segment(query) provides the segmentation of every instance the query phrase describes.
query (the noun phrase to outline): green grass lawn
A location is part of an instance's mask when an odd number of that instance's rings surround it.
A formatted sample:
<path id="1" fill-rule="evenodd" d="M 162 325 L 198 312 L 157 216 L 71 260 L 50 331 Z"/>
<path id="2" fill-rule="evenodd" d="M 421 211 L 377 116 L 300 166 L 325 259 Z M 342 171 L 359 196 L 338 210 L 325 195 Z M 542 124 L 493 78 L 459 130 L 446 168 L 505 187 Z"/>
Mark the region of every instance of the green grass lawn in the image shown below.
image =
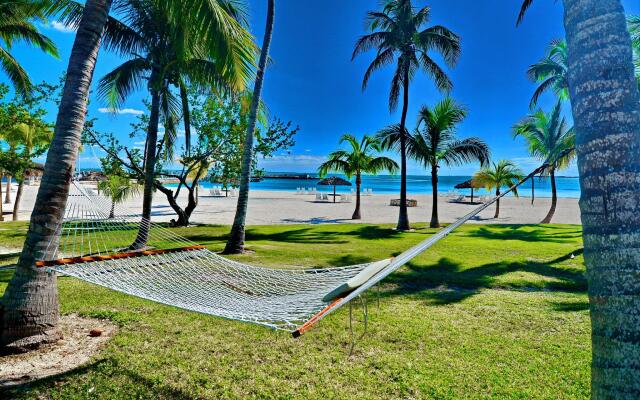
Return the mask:
<path id="1" fill-rule="evenodd" d="M 512 399 L 589 398 L 590 330 L 580 227 L 565 225 L 531 226 L 472 226 L 465 226 L 383 282 L 377 302 L 375 291 L 369 295 L 369 330 L 348 358 L 351 339 L 348 323 L 348 307 L 332 315 L 300 339 L 292 339 L 288 333 L 179 310 L 90 285 L 71 278 L 59 278 L 61 312 L 111 319 L 121 327 L 118 333 L 91 364 L 65 375 L 39 382 L 9 393 L 9 398 L 97 399 L 304 398 L 411 398 L 457 399 L 464 398 L 507 398 Z M 347 225 L 299 225 L 250 227 L 247 234 L 249 253 L 234 258 L 251 264 L 292 268 L 346 265 L 385 258 L 399 253 L 436 231 L 422 226 L 410 233 L 397 233 L 388 225 Z M 228 227 L 204 226 L 174 230 L 178 233 L 215 250 L 222 250 Z M 13 224 L 10 229 L 0 231 L 0 247 L 18 246 L 25 232 L 25 224 Z M 0 294 L 10 278 L 10 271 L 0 271 Z M 361 321 L 353 325 L 357 334 L 363 331 Z M 11 263 L 15 257 L 6 256 L 0 263 Z M 354 315 L 361 319 L 359 308 Z"/>

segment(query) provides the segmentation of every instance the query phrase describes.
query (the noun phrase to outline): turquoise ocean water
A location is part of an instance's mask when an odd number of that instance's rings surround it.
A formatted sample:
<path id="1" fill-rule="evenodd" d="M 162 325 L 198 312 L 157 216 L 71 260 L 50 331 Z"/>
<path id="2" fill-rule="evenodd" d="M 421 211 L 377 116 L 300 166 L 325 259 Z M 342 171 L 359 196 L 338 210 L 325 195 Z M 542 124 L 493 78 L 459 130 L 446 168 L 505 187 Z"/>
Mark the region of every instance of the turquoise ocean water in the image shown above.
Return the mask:
<path id="1" fill-rule="evenodd" d="M 320 191 L 328 192 L 333 191 L 333 187 L 315 186 L 320 179 L 293 179 L 267 178 L 260 182 L 251 182 L 251 188 L 255 190 L 262 190 L 294 192 L 300 187 L 310 188 L 315 187 Z M 363 188 L 372 188 L 374 194 L 391 194 L 399 192 L 400 184 L 400 176 L 379 175 L 377 176 L 363 176 L 362 181 Z M 559 197 L 570 198 L 579 198 L 580 194 L 579 182 L 577 177 L 556 177 Z M 430 176 L 411 175 L 407 177 L 408 193 L 413 194 L 431 194 L 431 185 Z M 461 194 L 470 194 L 470 190 L 455 190 L 454 186 L 472 178 L 468 176 L 440 176 L 439 181 L 439 193 L 444 193 L 455 191 Z M 535 178 L 535 197 L 551 197 L 551 188 L 549 179 L 541 178 Z M 521 196 L 531 196 L 531 180 L 522 185 L 519 191 Z M 337 192 L 348 192 L 351 188 L 338 186 Z M 474 192 L 479 195 L 489 195 L 483 188 Z M 203 187 L 210 187 L 216 185 L 208 182 L 203 182 Z M 355 179 L 351 179 L 353 186 L 355 190 Z"/>

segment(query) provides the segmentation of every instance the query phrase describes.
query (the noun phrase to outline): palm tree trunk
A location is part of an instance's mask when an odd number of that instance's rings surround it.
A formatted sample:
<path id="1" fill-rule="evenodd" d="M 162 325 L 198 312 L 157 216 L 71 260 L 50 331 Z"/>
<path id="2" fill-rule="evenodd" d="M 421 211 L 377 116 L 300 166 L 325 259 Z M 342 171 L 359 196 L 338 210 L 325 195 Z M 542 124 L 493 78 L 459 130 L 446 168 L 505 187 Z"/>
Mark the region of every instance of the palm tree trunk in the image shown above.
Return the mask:
<path id="1" fill-rule="evenodd" d="M 432 228 L 440 228 L 438 213 L 438 171 L 437 166 L 433 165 L 431 173 L 432 193 L 433 200 L 432 201 L 432 212 L 430 226 Z"/>
<path id="2" fill-rule="evenodd" d="M 242 171 L 240 181 L 240 188 L 238 197 L 237 206 L 234 222 L 229 239 L 224 250 L 224 254 L 237 254 L 244 251 L 245 231 L 245 224 L 249 198 L 249 189 L 253 155 L 254 135 L 266 67 L 274 24 L 275 6 L 275 0 L 268 0 L 268 8 L 266 22 L 266 28 L 252 97 L 252 101 L 250 110 L 248 127 L 245 139 L 242 164 Z"/>
<path id="3" fill-rule="evenodd" d="M 11 182 L 12 178 L 10 175 L 6 175 L 6 180 L 7 178 L 6 185 L 6 191 L 4 203 L 7 204 L 11 203 L 11 194 L 10 196 Z"/>
<path id="4" fill-rule="evenodd" d="M 112 198 L 111 202 L 111 206 L 109 215 L 109 219 L 113 219 L 115 216 L 115 202 Z"/>
<path id="5" fill-rule="evenodd" d="M 24 351 L 59 339 L 60 335 L 57 325 L 59 314 L 55 274 L 34 266 L 35 261 L 54 257 L 50 243 L 56 244 L 59 237 L 59 229 L 63 219 L 71 180 L 80 145 L 80 140 L 85 121 L 88 95 L 103 32 L 112 0 L 88 0 L 85 4 L 81 21 L 78 28 L 70 57 L 53 139 L 47 155 L 44 174 L 39 188 L 26 239 L 14 274 L 3 296 L 2 323 L 0 340 L 8 351 Z"/>
<path id="6" fill-rule="evenodd" d="M 3 205 L 1 201 L 0 202 L 0 222 L 4 221 L 3 210 Z M 2 186 L 0 183 L 0 199 L 2 196 Z M 4 175 L 0 174 L 0 177 Z M 1 327 L 1 322 L 0 325 Z"/>
<path id="7" fill-rule="evenodd" d="M 150 89 L 152 100 L 147 135 L 145 161 L 145 173 L 141 222 L 136 238 L 130 247 L 131 250 L 138 250 L 145 247 L 149 237 L 149 233 L 155 174 L 157 141 L 158 134 L 160 95 L 157 86 L 159 72 L 155 67 L 150 78 Z"/>
<path id="8" fill-rule="evenodd" d="M 499 198 L 496 202 L 496 208 L 494 216 L 494 220 L 495 219 L 499 218 L 500 206 L 500 200 Z M 500 191 L 499 189 L 500 188 L 496 189 L 496 194 L 495 192 L 496 197 L 500 196 Z"/>
<path id="9" fill-rule="evenodd" d="M 407 199 L 407 168 L 406 145 L 406 139 L 405 130 L 409 99 L 409 72 L 406 68 L 404 72 L 403 93 L 403 106 L 400 126 L 401 136 L 400 141 L 401 149 L 401 177 L 400 200 L 400 208 L 397 226 L 397 230 L 402 231 L 410 230 L 410 226 L 406 201 Z"/>
<path id="10" fill-rule="evenodd" d="M 18 216 L 20 203 L 23 191 L 24 185 L 24 177 L 23 180 L 19 181 L 18 187 L 14 201 L 12 220 L 14 221 L 18 221 Z"/>
<path id="11" fill-rule="evenodd" d="M 640 95 L 634 76 L 630 36 L 627 30 L 624 10 L 620 0 L 564 0 L 565 10 L 564 19 L 569 55 L 568 75 L 571 102 L 577 138 L 577 157 L 581 189 L 580 205 L 583 228 L 584 255 L 587 271 L 592 333 L 592 399 L 627 398 L 640 398 L 640 325 L 638 318 L 640 310 L 640 203 L 637 198 L 640 191 Z"/>
<path id="12" fill-rule="evenodd" d="M 186 152 L 187 156 L 190 156 L 191 137 L 190 120 L 190 114 L 187 89 L 182 81 L 180 84 L 180 91 L 181 101 L 183 112 L 183 117 L 185 133 L 185 144 Z"/>
<path id="13" fill-rule="evenodd" d="M 542 224 L 546 224 L 550 223 L 555 212 L 557 204 L 557 192 L 555 176 L 555 170 L 551 169 L 550 175 L 552 194 L 551 208 L 546 216 L 541 222 Z"/>
<path id="14" fill-rule="evenodd" d="M 356 207 L 354 212 L 352 216 L 352 219 L 361 219 L 361 193 L 360 195 L 361 187 L 361 176 L 360 172 L 356 172 Z"/>

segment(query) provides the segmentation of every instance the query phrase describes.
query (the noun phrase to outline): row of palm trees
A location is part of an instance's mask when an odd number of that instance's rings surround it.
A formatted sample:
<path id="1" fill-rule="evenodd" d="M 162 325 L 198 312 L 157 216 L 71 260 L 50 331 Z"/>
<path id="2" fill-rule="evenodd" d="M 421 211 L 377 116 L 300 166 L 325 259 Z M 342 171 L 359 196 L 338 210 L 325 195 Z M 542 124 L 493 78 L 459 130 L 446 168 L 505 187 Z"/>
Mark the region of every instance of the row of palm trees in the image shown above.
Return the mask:
<path id="1" fill-rule="evenodd" d="M 620 0 L 563 0 L 568 59 L 567 63 L 568 89 L 574 116 L 582 195 L 581 207 L 586 261 L 588 270 L 593 335 L 592 398 L 637 397 L 640 393 L 636 379 L 638 369 L 633 357 L 638 353 L 640 327 L 636 322 L 638 298 L 636 279 L 640 267 L 637 261 L 637 250 L 640 246 L 640 205 L 637 199 L 637 184 L 640 180 L 640 92 L 633 79 L 634 69 L 630 36 Z M 34 260 L 47 258 L 46 247 L 55 236 L 63 215 L 86 114 L 87 99 L 102 40 L 108 27 L 112 0 L 87 0 L 80 15 L 76 37 L 71 53 L 52 144 L 48 153 L 45 171 L 20 260 L 3 298 L 1 341 L 16 348 L 28 349 L 57 338 L 58 300 L 54 274 L 34 267 Z M 369 72 L 395 62 L 397 66 L 392 83 L 390 108 L 394 108 L 402 91 L 403 105 L 400 132 L 405 132 L 410 80 L 418 69 L 426 70 L 442 89 L 451 85 L 446 75 L 428 54 L 432 50 L 440 52 L 450 66 L 455 64 L 459 51 L 459 38 L 447 29 L 439 26 L 422 29 L 428 18 L 429 8 L 414 9 L 410 0 L 387 0 L 382 11 L 370 13 L 372 33 L 360 41 L 359 52 L 376 47 L 378 52 Z M 230 14 L 232 1 L 216 0 L 149 0 L 150 6 L 165 8 L 171 22 L 182 21 L 189 30 L 189 37 L 196 37 L 208 48 L 217 49 L 215 57 L 225 59 L 227 66 L 253 57 L 243 57 L 236 40 L 243 27 Z M 402 199 L 406 200 L 406 134 L 400 137 L 402 185 Z M 402 200 L 398 228 L 404 230 L 409 228 L 405 204 Z M 525 0 L 519 20 L 533 1 Z M 610 193 L 610 182 L 616 182 L 616 193 Z M 60 0 L 52 3 L 57 7 L 69 2 Z M 28 21 L 26 12 L 18 17 Z M 31 5 L 33 1 L 21 0 Z"/>

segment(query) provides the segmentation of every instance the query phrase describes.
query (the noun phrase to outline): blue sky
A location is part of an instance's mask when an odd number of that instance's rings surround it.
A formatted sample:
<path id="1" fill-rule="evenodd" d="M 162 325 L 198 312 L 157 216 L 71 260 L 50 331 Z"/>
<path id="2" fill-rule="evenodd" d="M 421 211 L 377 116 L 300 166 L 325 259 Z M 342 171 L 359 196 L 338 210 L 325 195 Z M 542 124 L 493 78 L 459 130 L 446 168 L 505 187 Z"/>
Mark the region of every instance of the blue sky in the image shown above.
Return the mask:
<path id="1" fill-rule="evenodd" d="M 336 148 L 341 135 L 348 132 L 356 135 L 373 134 L 382 127 L 399 121 L 399 112 L 390 113 L 388 107 L 388 92 L 392 67 L 373 76 L 365 93 L 361 89 L 362 76 L 374 53 L 362 55 L 352 62 L 351 53 L 356 39 L 365 32 L 364 18 L 366 11 L 379 8 L 379 0 L 321 1 L 278 0 L 271 56 L 274 62 L 267 72 L 263 96 L 272 114 L 301 126 L 295 147 L 268 160 L 261 161 L 261 167 L 271 171 L 313 172 L 328 153 Z M 431 24 L 444 24 L 462 37 L 462 55 L 458 64 L 449 74 L 454 84 L 452 96 L 469 108 L 469 116 L 459 129 L 459 136 L 480 136 L 491 146 L 493 159 L 510 158 L 527 170 L 536 166 L 536 162 L 528 157 L 522 141 L 511 139 L 510 127 L 528 113 L 529 100 L 535 86 L 527 80 L 525 72 L 528 66 L 542 57 L 549 42 L 564 35 L 561 3 L 550 0 L 537 0 L 521 27 L 514 27 L 520 1 L 509 0 L 414 1 L 415 5 L 430 4 L 432 12 Z M 14 53 L 36 82 L 44 81 L 55 82 L 66 67 L 75 34 L 54 21 L 41 29 L 58 44 L 62 56 L 57 60 L 19 45 L 15 47 Z M 97 128 L 126 138 L 136 114 L 144 110 L 142 102 L 147 93 L 141 92 L 131 97 L 119 115 L 104 113 L 105 105 L 91 98 L 90 115 L 98 118 Z M 412 83 L 408 122 L 413 126 L 418 108 L 424 104 L 433 104 L 443 98 L 425 74 L 418 74 Z M 262 39 L 266 1 L 249 0 L 251 29 L 260 44 Z M 94 83 L 122 60 L 104 50 L 99 57 Z M 97 165 L 98 150 L 87 148 L 81 156 L 80 166 L 85 168 Z M 444 175 L 469 175 L 477 170 L 477 164 L 441 170 Z M 640 3 L 636 0 L 622 0 L 627 13 L 640 14 Z M 410 163 L 409 174 L 427 174 L 418 164 Z M 550 95 L 541 100 L 542 107 L 549 110 L 555 99 Z M 574 165 L 564 175 L 577 175 Z M 51 107 L 49 118 L 55 120 L 55 109 Z M 0 80 L 6 82 L 6 77 L 0 73 Z M 132 140 L 131 146 L 143 144 Z"/>

